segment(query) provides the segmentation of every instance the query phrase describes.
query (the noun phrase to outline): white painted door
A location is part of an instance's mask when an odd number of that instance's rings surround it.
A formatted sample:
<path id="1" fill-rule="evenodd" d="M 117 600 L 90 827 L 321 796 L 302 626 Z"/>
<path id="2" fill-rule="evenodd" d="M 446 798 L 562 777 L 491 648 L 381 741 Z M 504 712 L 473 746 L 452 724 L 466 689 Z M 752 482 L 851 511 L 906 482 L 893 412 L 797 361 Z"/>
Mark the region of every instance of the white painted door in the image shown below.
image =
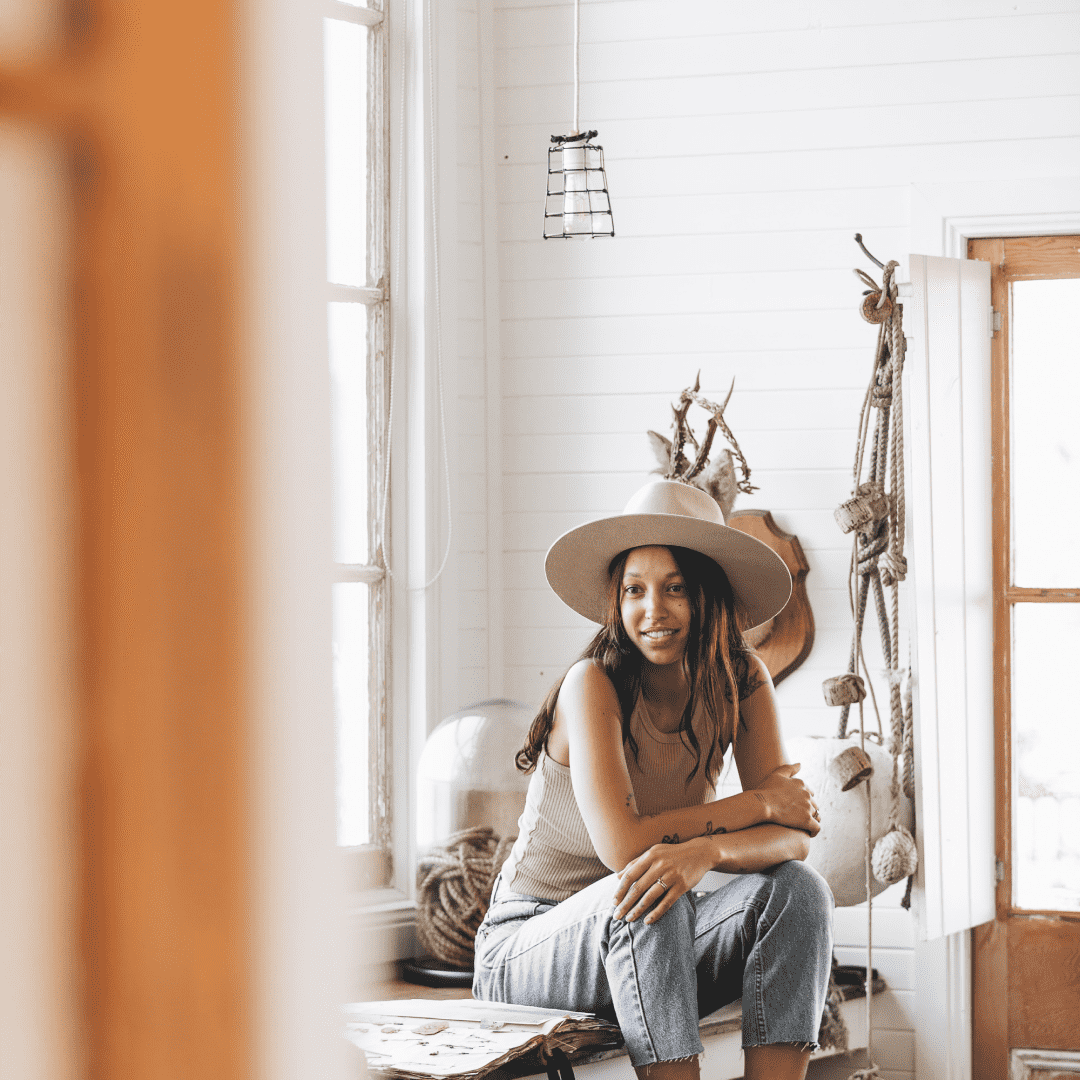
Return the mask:
<path id="1" fill-rule="evenodd" d="M 995 913 L 993 710 L 990 354 L 992 327 L 989 263 L 914 255 L 910 257 L 910 285 L 904 291 L 904 323 L 908 341 L 905 390 L 910 605 L 914 678 L 917 836 L 920 860 L 913 896 L 922 940 L 935 939 L 991 920 Z"/>

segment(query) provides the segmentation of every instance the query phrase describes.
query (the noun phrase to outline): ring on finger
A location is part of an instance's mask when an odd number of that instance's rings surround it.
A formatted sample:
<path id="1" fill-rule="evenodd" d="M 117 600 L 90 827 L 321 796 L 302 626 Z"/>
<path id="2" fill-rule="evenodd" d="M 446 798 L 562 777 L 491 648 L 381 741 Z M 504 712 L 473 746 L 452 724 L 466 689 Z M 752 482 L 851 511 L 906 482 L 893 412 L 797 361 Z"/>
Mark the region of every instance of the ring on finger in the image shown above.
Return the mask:
<path id="1" fill-rule="evenodd" d="M 659 878 L 657 882 L 666 892 L 670 889 L 670 886 L 665 883 L 662 878 Z"/>

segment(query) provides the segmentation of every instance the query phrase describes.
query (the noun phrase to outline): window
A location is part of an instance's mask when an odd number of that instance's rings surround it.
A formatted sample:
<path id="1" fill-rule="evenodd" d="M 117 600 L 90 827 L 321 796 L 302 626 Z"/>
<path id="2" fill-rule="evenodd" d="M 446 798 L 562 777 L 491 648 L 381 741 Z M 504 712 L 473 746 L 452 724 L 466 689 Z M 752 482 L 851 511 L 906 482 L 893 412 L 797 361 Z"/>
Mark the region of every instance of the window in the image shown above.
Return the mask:
<path id="1" fill-rule="evenodd" d="M 1080 800 L 1080 733 L 1077 729 L 1073 665 L 1080 640 L 1080 577 L 1074 543 L 1080 524 L 1080 440 L 1075 421 L 1075 405 L 1080 393 L 1072 316 L 1080 306 L 1080 259 L 1075 236 L 971 241 L 971 255 L 991 261 L 993 300 L 1002 331 L 996 336 L 994 394 L 997 472 L 995 577 L 996 633 L 1000 736 L 1009 753 L 1004 775 L 1010 902 L 1011 910 L 1080 912 L 1080 852 L 1074 834 Z"/>
<path id="2" fill-rule="evenodd" d="M 323 0 L 326 141 L 327 305 L 334 469 L 333 669 L 337 747 L 338 844 L 360 856 L 358 889 L 385 884 L 390 865 L 389 732 L 386 666 L 389 606 L 382 551 L 387 492 L 388 258 L 387 45 L 384 0 L 368 0 L 367 4 Z"/>

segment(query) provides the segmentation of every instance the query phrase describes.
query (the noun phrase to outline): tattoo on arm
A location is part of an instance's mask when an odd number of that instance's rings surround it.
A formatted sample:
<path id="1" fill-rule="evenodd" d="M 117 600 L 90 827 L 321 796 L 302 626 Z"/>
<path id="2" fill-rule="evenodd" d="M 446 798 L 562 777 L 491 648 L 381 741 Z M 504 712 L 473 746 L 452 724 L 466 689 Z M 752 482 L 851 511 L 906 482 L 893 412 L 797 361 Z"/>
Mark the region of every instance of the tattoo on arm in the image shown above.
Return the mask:
<path id="1" fill-rule="evenodd" d="M 707 821 L 703 835 L 707 836 L 717 834 L 723 834 L 727 832 L 726 828 L 719 826 L 714 827 L 712 821 Z"/>
<path id="2" fill-rule="evenodd" d="M 626 795 L 625 807 L 629 807 L 633 802 L 635 797 L 633 792 Z"/>
<path id="3" fill-rule="evenodd" d="M 749 673 L 746 685 L 743 692 L 740 696 L 744 699 L 750 696 L 764 685 L 764 680 L 761 676 L 758 671 L 752 669 Z"/>
<path id="4" fill-rule="evenodd" d="M 661 843 L 668 844 L 679 844 L 681 841 L 678 832 L 670 835 L 665 835 L 662 839 Z"/>

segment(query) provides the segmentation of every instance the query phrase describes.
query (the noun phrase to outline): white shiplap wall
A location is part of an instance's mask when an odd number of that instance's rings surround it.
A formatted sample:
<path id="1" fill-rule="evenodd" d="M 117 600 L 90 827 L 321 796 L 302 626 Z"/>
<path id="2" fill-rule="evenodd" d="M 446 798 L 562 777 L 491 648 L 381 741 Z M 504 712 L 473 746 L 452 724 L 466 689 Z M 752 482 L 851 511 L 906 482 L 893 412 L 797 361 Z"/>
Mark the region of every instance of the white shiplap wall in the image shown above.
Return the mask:
<path id="1" fill-rule="evenodd" d="M 620 507 L 652 466 L 643 431 L 666 428 L 669 402 L 701 367 L 705 391 L 718 396 L 737 378 L 729 416 L 761 489 L 737 505 L 766 508 L 804 543 L 818 638 L 808 662 L 778 689 L 787 732 L 827 735 L 837 715 L 822 704 L 820 681 L 845 667 L 850 626 L 843 580 L 850 548 L 833 523 L 832 508 L 847 495 L 858 405 L 867 379 L 875 333 L 856 313 L 860 289 L 850 269 L 863 264 L 851 235 L 860 230 L 879 257 L 904 259 L 910 250 L 910 185 L 1058 178 L 1080 174 L 1080 6 L 1073 0 L 918 0 L 874 7 L 859 0 L 582 0 L 582 124 L 598 127 L 605 148 L 618 237 L 573 245 L 540 240 L 547 138 L 570 127 L 572 12 L 570 0 L 459 0 L 459 361 L 461 636 L 446 652 L 460 664 L 461 702 L 500 690 L 533 706 L 574 657 L 590 630 L 548 593 L 541 568 L 544 549 L 566 528 Z M 914 983 L 911 922 L 892 889 L 876 907 L 876 962 L 892 988 L 875 1009 L 877 1057 L 887 1077 L 913 1077 Z M 838 954 L 855 963 L 865 936 L 862 912 L 837 912 Z M 502 502 L 497 535 L 484 523 Z"/>
<path id="2" fill-rule="evenodd" d="M 487 407 L 484 319 L 484 251 L 482 225 L 483 175 L 480 100 L 479 29 L 476 0 L 457 0 L 458 147 L 458 385 L 456 391 L 458 484 L 456 513 L 458 534 L 455 546 L 459 568 L 459 634 L 449 653 L 451 663 L 456 665 L 458 705 L 462 706 L 488 697 L 488 649 L 487 509 L 488 446 L 485 420 Z"/>

